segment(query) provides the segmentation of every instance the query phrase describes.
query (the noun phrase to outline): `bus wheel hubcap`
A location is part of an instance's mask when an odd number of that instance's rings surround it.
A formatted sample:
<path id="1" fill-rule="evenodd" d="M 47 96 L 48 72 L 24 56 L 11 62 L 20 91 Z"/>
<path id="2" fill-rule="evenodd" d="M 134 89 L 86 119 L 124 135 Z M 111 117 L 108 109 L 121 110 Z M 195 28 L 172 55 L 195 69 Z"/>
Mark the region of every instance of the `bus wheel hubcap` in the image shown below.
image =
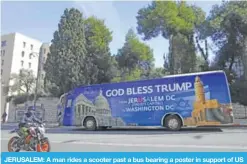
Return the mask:
<path id="1" fill-rule="evenodd" d="M 176 119 L 173 119 L 169 120 L 168 124 L 169 128 L 174 129 L 178 127 L 178 121 Z"/>
<path id="2" fill-rule="evenodd" d="M 90 121 L 87 121 L 86 126 L 89 128 L 93 127 L 94 123 L 92 120 L 88 120 Z"/>

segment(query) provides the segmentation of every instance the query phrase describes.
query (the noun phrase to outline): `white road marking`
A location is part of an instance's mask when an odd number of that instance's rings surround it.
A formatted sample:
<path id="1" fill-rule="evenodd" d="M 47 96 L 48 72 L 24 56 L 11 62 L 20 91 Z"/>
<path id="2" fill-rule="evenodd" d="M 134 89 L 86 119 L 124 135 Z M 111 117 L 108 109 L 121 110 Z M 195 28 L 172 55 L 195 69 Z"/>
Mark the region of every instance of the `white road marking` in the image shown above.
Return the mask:
<path id="1" fill-rule="evenodd" d="M 183 144 L 185 145 L 167 144 L 144 144 L 146 143 L 141 144 L 137 144 L 119 143 L 112 143 L 94 142 L 85 142 L 81 141 L 77 142 L 72 142 L 62 143 L 67 141 L 51 141 L 51 143 L 69 144 L 76 144 L 89 145 L 93 145 L 110 146 L 116 146 L 133 147 L 145 147 L 162 148 L 191 148 L 208 149 L 222 149 L 239 150 L 247 150 L 247 146 L 242 146 L 224 145 L 189 145 Z M 10 140 L 7 138 L 1 138 L 1 140 L 6 141 Z"/>
<path id="2" fill-rule="evenodd" d="M 238 146 L 224 145 L 220 146 L 210 145 L 178 145 L 172 144 L 174 145 L 160 144 L 137 144 L 119 143 L 106 143 L 88 142 L 73 142 L 75 143 L 91 145 L 95 145 L 110 146 L 117 146 L 134 147 L 149 147 L 166 148 L 194 148 L 211 149 L 234 149 L 238 150 L 240 149 L 247 150 L 247 146 Z"/>

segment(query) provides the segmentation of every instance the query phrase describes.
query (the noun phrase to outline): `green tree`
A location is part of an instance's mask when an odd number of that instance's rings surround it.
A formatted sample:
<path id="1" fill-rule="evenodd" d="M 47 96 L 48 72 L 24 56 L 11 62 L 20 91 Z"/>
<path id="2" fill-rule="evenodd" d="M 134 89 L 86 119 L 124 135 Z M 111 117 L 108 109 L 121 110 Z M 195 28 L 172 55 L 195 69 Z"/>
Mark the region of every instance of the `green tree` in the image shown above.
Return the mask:
<path id="1" fill-rule="evenodd" d="M 21 69 L 19 74 L 12 74 L 11 76 L 11 80 L 13 80 L 13 85 L 12 85 L 9 87 L 11 92 L 23 93 L 29 95 L 32 91 L 33 87 L 34 89 L 36 79 L 35 78 L 32 70 L 22 69 Z"/>
<path id="2" fill-rule="evenodd" d="M 209 47 L 207 39 L 200 40 L 198 35 L 197 37 L 196 35 L 196 44 L 197 48 L 200 53 L 202 58 L 200 59 L 203 59 L 203 62 L 199 64 L 203 64 L 200 66 L 201 70 L 202 71 L 209 71 L 210 67 L 209 58 Z M 201 45 L 201 42 L 205 43 L 204 44 L 204 49 Z"/>
<path id="3" fill-rule="evenodd" d="M 198 55 L 196 57 L 196 66 L 195 71 L 198 72 L 204 71 L 208 69 L 209 68 L 205 68 L 205 66 L 208 67 L 207 63 L 206 65 L 205 62 L 205 58 L 202 57 L 204 56 Z"/>
<path id="4" fill-rule="evenodd" d="M 163 67 L 157 67 L 159 68 L 154 68 L 152 69 L 149 77 L 150 79 L 161 78 L 165 76 L 166 74 L 167 76 L 167 74 Z"/>
<path id="5" fill-rule="evenodd" d="M 163 55 L 164 62 L 163 66 L 165 71 L 168 72 L 169 75 L 172 74 L 174 69 L 172 68 L 174 67 L 173 64 L 173 60 L 172 53 L 168 53 Z"/>
<path id="6" fill-rule="evenodd" d="M 203 29 L 201 33 L 203 38 L 210 37 L 214 43 L 219 49 L 216 54 L 216 59 L 221 69 L 228 69 L 228 71 L 232 71 L 232 69 L 236 61 L 240 60 L 243 61 L 243 65 L 247 68 L 245 63 L 247 63 L 247 52 L 247 47 L 246 49 L 247 41 L 247 2 L 229 1 L 223 3 L 220 5 L 214 5 L 207 19 Z M 247 77 L 247 75 L 244 76 Z"/>
<path id="7" fill-rule="evenodd" d="M 85 34 L 85 22 L 80 11 L 74 8 L 69 9 L 65 9 L 64 13 L 61 17 L 60 21 L 58 25 L 58 30 L 55 31 L 50 48 L 50 53 L 46 61 L 44 68 L 46 72 L 46 79 L 52 83 L 54 83 L 58 87 L 60 91 L 60 95 L 79 85 L 88 84 L 89 82 L 87 79 L 87 70 L 85 66 L 86 50 L 85 43 L 86 45 Z"/>
<path id="8" fill-rule="evenodd" d="M 203 36 L 205 32 L 206 28 L 205 28 L 207 23 L 206 18 L 206 13 L 202 10 L 203 9 L 199 7 L 192 5 L 194 6 L 191 6 L 193 10 L 196 17 L 194 34 L 196 43 L 195 43 L 197 50 L 199 53 L 201 57 L 197 56 L 197 61 L 199 58 L 200 62 L 200 71 L 208 71 L 209 69 L 209 50 L 210 46 L 207 40 L 207 38 L 203 37 Z M 196 69 L 198 72 L 198 65 L 197 63 Z M 203 47 L 202 45 L 203 43 Z"/>
<path id="9" fill-rule="evenodd" d="M 242 104 L 246 106 L 247 106 L 247 96 L 246 91 L 247 93 L 247 88 L 246 81 L 244 81 L 240 80 L 242 81 L 237 81 L 231 85 L 230 84 L 231 93 L 232 101 L 235 102 Z"/>
<path id="10" fill-rule="evenodd" d="M 112 40 L 112 32 L 106 26 L 103 20 L 98 19 L 95 17 L 90 17 L 86 19 L 85 24 L 85 31 L 87 54 L 85 61 L 86 59 L 86 66 L 88 75 L 87 78 L 89 79 L 89 83 L 91 84 L 100 83 L 106 83 L 111 81 L 111 80 L 115 75 L 114 71 L 116 68 L 114 64 L 114 59 L 111 55 L 109 45 Z"/>
<path id="11" fill-rule="evenodd" d="M 172 74 L 176 73 L 179 68 L 174 68 L 177 64 L 176 62 L 178 58 L 175 53 L 176 49 L 176 45 L 175 40 L 178 40 L 182 37 L 177 35 L 183 35 L 187 40 L 188 44 L 186 56 L 190 59 L 192 59 L 190 66 L 194 67 L 193 66 L 195 59 L 195 47 L 193 38 L 194 36 L 194 32 L 195 28 L 198 23 L 199 19 L 195 16 L 194 9 L 190 6 L 188 6 L 185 2 L 163 1 L 153 1 L 152 4 L 147 7 L 143 8 L 138 11 L 137 21 L 138 25 L 137 29 L 138 33 L 144 35 L 143 40 L 149 40 L 161 34 L 164 38 L 169 40 L 170 65 L 171 65 L 170 70 Z M 188 70 L 184 71 L 187 72 Z"/>
<path id="12" fill-rule="evenodd" d="M 118 81 L 119 78 L 123 80 L 123 81 L 128 80 L 136 80 L 142 78 L 147 78 L 149 75 L 152 68 L 154 59 L 153 56 L 153 50 L 147 45 L 139 40 L 133 30 L 134 29 L 130 29 L 126 35 L 125 43 L 124 44 L 122 48 L 118 50 L 118 54 L 116 56 L 116 60 L 118 63 L 118 67 L 120 71 L 118 74 L 118 78 L 117 76 L 113 81 Z"/>
<path id="13" fill-rule="evenodd" d="M 51 83 L 48 79 L 47 81 L 47 77 L 45 77 L 44 82 L 44 91 L 46 96 L 53 96 L 57 97 L 61 96 L 62 91 L 61 90 L 55 83 Z"/>
<path id="14" fill-rule="evenodd" d="M 192 72 L 196 71 L 197 67 L 197 59 L 196 55 L 195 50 L 191 51 L 191 43 L 189 43 L 187 39 L 183 36 L 185 35 L 177 34 L 176 37 L 173 38 L 173 46 L 174 48 L 172 52 L 171 51 L 163 56 L 164 60 L 164 66 L 165 70 L 169 72 L 171 74 L 175 74 Z"/>
<path id="15" fill-rule="evenodd" d="M 244 36 L 247 35 L 247 30 L 245 34 L 244 30 L 245 28 L 240 25 L 244 23 L 243 22 L 242 18 L 238 15 L 234 14 L 230 14 L 225 17 L 225 18 L 221 23 L 222 30 L 220 34 L 216 34 L 219 36 L 214 36 L 214 43 L 215 41 L 219 48 L 219 50 L 216 55 L 217 55 L 218 63 L 222 69 L 226 68 L 230 71 L 232 71 L 233 66 L 236 62 L 238 60 L 242 57 L 245 47 L 243 43 L 244 39 L 245 39 Z M 247 25 L 246 23 L 246 27 L 247 29 Z"/>
<path id="16" fill-rule="evenodd" d="M 173 63 L 173 67 L 171 68 L 175 74 L 181 73 L 185 73 L 194 72 L 196 67 L 196 56 L 195 47 L 190 44 L 195 45 L 189 41 L 185 36 L 181 34 L 177 34 L 173 39 L 173 46 L 174 48 L 171 55 L 173 55 L 173 59 L 177 59 L 175 60 L 169 61 Z"/>
<path id="17" fill-rule="evenodd" d="M 214 68 L 219 69 L 224 69 L 227 75 L 230 86 L 232 97 L 233 102 L 238 102 L 246 105 L 246 98 L 247 78 L 247 2 L 243 1 L 228 1 L 223 3 L 220 5 L 214 5 L 207 19 L 204 27 L 201 33 L 203 38 L 210 37 L 218 49 L 216 52 Z M 236 76 L 237 71 L 235 66 L 240 60 L 245 69 L 243 79 L 242 81 L 241 77 Z"/>

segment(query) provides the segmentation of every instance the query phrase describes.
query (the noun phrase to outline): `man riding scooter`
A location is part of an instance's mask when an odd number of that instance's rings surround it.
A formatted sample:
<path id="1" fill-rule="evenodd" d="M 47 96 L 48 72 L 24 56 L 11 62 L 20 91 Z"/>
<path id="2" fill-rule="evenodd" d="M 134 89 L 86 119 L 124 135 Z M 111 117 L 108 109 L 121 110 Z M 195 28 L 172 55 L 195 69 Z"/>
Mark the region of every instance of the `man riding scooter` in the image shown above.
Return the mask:
<path id="1" fill-rule="evenodd" d="M 28 107 L 28 109 L 26 113 L 24 115 L 20 123 L 19 122 L 19 127 L 21 132 L 23 136 L 23 138 L 26 144 L 30 144 L 29 143 L 31 139 L 31 136 L 29 134 L 29 128 L 35 125 L 34 124 L 34 123 L 38 123 L 40 124 L 43 122 L 40 120 L 35 116 L 33 107 L 31 106 L 32 107 Z"/>

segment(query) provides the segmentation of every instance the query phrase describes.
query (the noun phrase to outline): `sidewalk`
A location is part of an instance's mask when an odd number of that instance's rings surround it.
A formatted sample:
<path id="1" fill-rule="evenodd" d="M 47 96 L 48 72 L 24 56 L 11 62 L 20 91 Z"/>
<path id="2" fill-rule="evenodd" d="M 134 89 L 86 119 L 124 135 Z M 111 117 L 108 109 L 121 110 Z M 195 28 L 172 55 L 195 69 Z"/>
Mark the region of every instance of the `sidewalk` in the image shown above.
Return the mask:
<path id="1" fill-rule="evenodd" d="M 247 119 L 235 119 L 233 124 L 222 125 L 214 126 L 205 126 L 207 127 L 211 127 L 226 128 L 247 128 Z"/>
<path id="2" fill-rule="evenodd" d="M 58 124 L 59 123 L 45 123 L 45 127 L 48 128 L 52 128 L 59 127 Z M 7 126 L 14 127 L 18 126 L 18 123 L 7 123 L 9 122 L 2 124 L 1 122 L 1 126 Z"/>
<path id="3" fill-rule="evenodd" d="M 234 122 L 234 126 L 240 126 L 247 127 L 247 119 L 235 119 Z"/>
<path id="4" fill-rule="evenodd" d="M 247 127 L 246 123 L 245 125 L 241 124 L 243 125 L 239 124 L 234 124 L 230 125 L 226 125 L 212 126 L 203 126 L 206 127 L 211 127 L 214 128 L 212 127 L 219 128 L 247 128 Z M 203 127 L 202 125 L 201 127 Z"/>

